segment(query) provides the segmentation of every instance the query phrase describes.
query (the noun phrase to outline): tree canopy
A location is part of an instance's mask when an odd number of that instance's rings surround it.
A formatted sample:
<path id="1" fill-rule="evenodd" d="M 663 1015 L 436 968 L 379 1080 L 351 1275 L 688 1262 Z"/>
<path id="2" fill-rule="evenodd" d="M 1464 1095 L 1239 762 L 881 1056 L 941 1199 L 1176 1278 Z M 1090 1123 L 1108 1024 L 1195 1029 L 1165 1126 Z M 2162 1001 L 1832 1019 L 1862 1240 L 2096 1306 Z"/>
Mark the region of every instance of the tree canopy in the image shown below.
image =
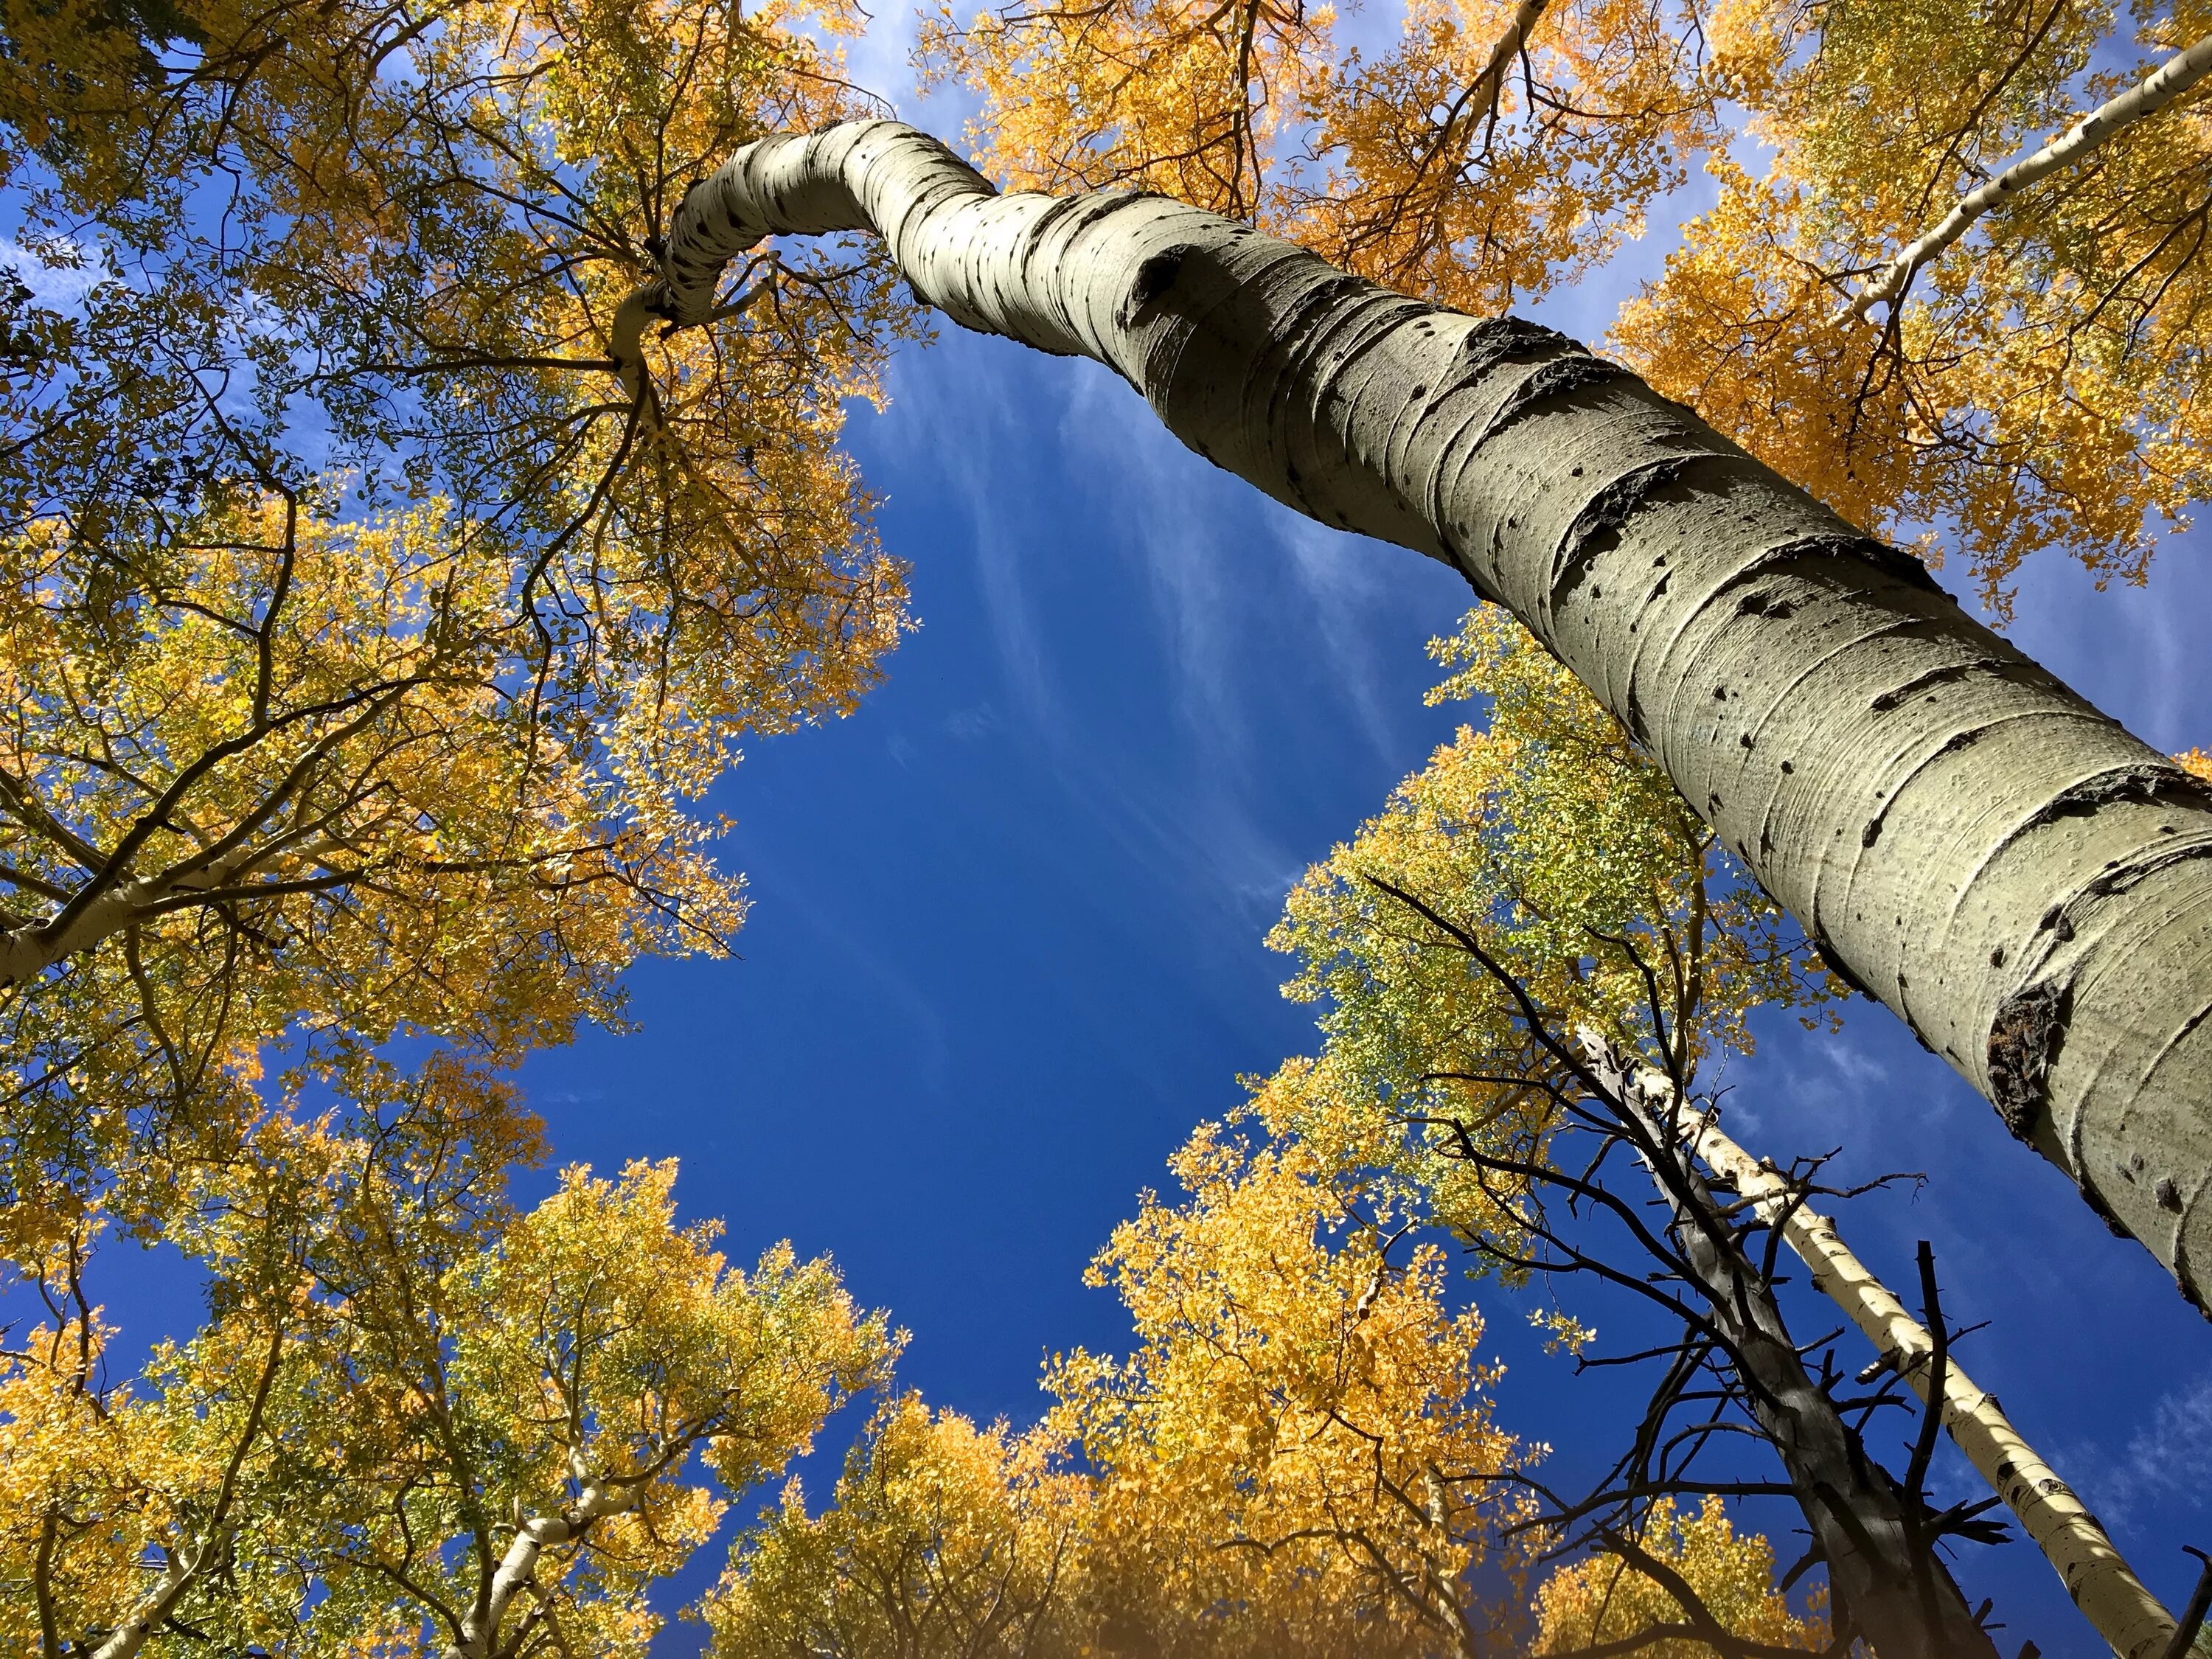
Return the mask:
<path id="1" fill-rule="evenodd" d="M 1295 888 L 1272 935 L 1322 1039 L 1189 1139 L 1091 1267 L 1130 1318 L 1129 1352 L 1053 1354 L 1038 1421 L 981 1424 L 892 1388 L 903 1335 L 787 1243 L 740 1271 L 675 1206 L 673 1163 L 567 1169 L 534 1206 L 509 1187 L 550 1152 L 506 1073 L 528 1054 L 623 1020 L 623 975 L 642 956 L 728 953 L 749 902 L 704 798 L 750 742 L 851 712 L 910 623 L 905 577 L 840 432 L 932 301 L 872 240 L 757 241 L 707 296 L 665 238 L 732 151 L 872 112 L 838 49 L 866 20 L 852 2 L 58 0 L 0 18 L 0 173 L 14 247 L 0 294 L 0 1244 L 12 1294 L 42 1304 L 0 1349 L 0 1637 L 40 1654 L 643 1654 L 660 1626 L 647 1595 L 738 1519 L 728 1571 L 697 1608 L 720 1656 L 1717 1654 L 1831 1650 L 1875 1627 L 1835 1519 L 1898 1523 L 1924 1586 L 1986 1644 L 1937 1546 L 1996 1535 L 1978 1503 L 1938 1510 L 1926 1488 L 1940 1401 L 1899 1476 L 1864 1453 L 1866 1414 L 1781 1327 L 1772 1225 L 1675 1142 L 1715 1061 L 1750 1049 L 1759 1009 L 1826 1022 L 1846 983 L 1650 751 L 1528 633 L 1486 606 L 1439 646 L 1448 697 L 1486 708 Z M 921 29 L 921 73 L 975 94 L 979 163 L 1008 186 L 1158 192 L 1281 236 L 1401 294 L 1478 313 L 1560 292 L 1616 257 L 1702 171 L 1697 212 L 1613 325 L 1616 356 L 1854 523 L 1954 564 L 2001 621 L 2024 561 L 2057 550 L 2129 582 L 2207 489 L 2202 254 L 2212 202 L 2203 6 L 1412 0 L 1381 34 L 1305 0 L 939 5 Z M 1498 1419 L 1479 1298 L 1618 1265 L 1570 1237 L 1604 1211 L 1663 1264 L 1642 1289 L 1687 1328 L 1613 1484 L 1577 1504 L 1546 1485 L 1545 1452 Z M 160 1237 L 203 1274 L 206 1318 L 114 1377 L 99 1244 Z M 1780 1456 L 1782 1478 L 1691 1472 L 1668 1413 L 1700 1400 Z M 1807 1601 L 1721 1492 L 1798 1503 L 1833 1583 Z M 746 1507 L 861 1397 L 875 1406 L 825 1504 Z M 1540 329 L 1474 324 L 1470 355 L 1590 386 L 1615 374 Z M 1874 1508 L 1815 1482 L 1787 1424 L 1844 1445 Z M 1651 1177 L 1664 1218 L 1646 1226 L 1594 1171 L 1620 1147 Z M 1174 288 L 1183 250 L 1139 265 L 1119 327 Z M 1578 1365 L 1597 1340 L 1572 1298 L 1535 1316 Z"/>

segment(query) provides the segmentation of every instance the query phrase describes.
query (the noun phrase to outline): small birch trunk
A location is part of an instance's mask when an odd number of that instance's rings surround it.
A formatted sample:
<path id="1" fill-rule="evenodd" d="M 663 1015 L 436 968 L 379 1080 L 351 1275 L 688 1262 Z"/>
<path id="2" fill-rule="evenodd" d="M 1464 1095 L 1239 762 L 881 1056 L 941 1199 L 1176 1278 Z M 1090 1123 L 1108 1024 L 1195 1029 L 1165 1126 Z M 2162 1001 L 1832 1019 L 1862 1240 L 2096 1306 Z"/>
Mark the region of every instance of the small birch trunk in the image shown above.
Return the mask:
<path id="1" fill-rule="evenodd" d="M 1651 1168 L 1652 1181 L 1672 1212 L 1672 1231 L 1714 1326 L 1729 1338 L 1747 1408 L 1779 1457 L 1826 1567 L 1837 1601 L 1882 1659 L 1996 1659 L 1996 1650 L 1930 1540 L 1916 1549 L 1904 1494 L 1865 1451 L 1829 1396 L 1808 1371 L 1766 1282 L 1738 1249 L 1727 1247 L 1722 1207 L 1685 1160 L 1679 1170 L 1686 1193 Z M 1670 1091 L 1662 1082 L 1656 1092 L 1607 1043 L 1584 1040 L 1594 1073 L 1655 1146 L 1665 1148 L 1676 1139 L 1660 1121 L 1675 1111 Z"/>
<path id="2" fill-rule="evenodd" d="M 2056 1568 L 2071 1598 L 2119 1659 L 2154 1659 L 2165 1652 L 2177 1626 L 2172 1616 L 2138 1579 L 2095 1517 L 2011 1424 L 1994 1395 L 1977 1386 L 1952 1355 L 1946 1354 L 1942 1421 L 1954 1440 Z M 1790 1183 L 1722 1132 L 1710 1114 L 1681 1112 L 1674 1126 L 1691 1152 L 1754 1206 L 1769 1224 L 1779 1222 L 1784 1240 L 1810 1269 L 1813 1285 L 1836 1302 L 1923 1401 L 1928 1398 L 1932 1337 L 1843 1242 L 1832 1219 L 1791 1200 Z"/>
<path id="3" fill-rule="evenodd" d="M 1874 274 L 1860 292 L 1831 319 L 1836 322 L 1865 316 L 1878 304 L 1899 301 L 1913 276 L 1963 236 L 1976 221 L 2051 173 L 2085 160 L 2118 132 L 2167 106 L 2212 72 L 2212 38 L 2176 53 L 2136 85 L 2095 109 L 2057 138 L 2014 162 L 1961 198 L 1941 222 Z"/>
<path id="4" fill-rule="evenodd" d="M 1465 100 L 1476 127 L 1492 120 L 1499 108 L 1508 75 L 1514 63 L 1528 48 L 1529 35 L 1547 9 L 1549 0 L 1521 0 L 1492 46 Z"/>
<path id="5" fill-rule="evenodd" d="M 459 1640 L 446 1648 L 444 1659 L 488 1659 L 498 1650 L 499 1635 L 514 1597 L 532 1583 L 542 1553 L 581 1538 L 599 1519 L 628 1510 L 636 1504 L 639 1488 L 586 1479 L 577 1502 L 557 1515 L 534 1517 L 524 1522 L 480 1592 L 476 1607 L 463 1620 Z"/>
<path id="6" fill-rule="evenodd" d="M 1115 368 L 1192 449 L 1319 522 L 1396 543 L 1448 562 L 1528 627 L 1660 760 L 1686 797 L 1847 977 L 1884 1001 L 1995 1103 L 2006 1126 L 2069 1173 L 2092 1206 L 2155 1252 L 2200 1309 L 2212 1261 L 2212 795 L 1956 605 L 1911 556 L 1875 543 L 1626 372 L 1551 331 L 1510 318 L 1480 321 L 1384 290 L 1249 228 L 1156 196 L 1002 196 L 933 138 L 895 122 L 863 122 L 752 143 L 689 192 L 672 224 L 663 276 L 621 303 L 610 342 L 627 386 L 641 391 L 645 326 L 707 319 L 725 263 L 767 235 L 874 231 L 920 296 L 962 325 Z"/>
<path id="7" fill-rule="evenodd" d="M 92 1650 L 93 1659 L 135 1659 L 153 1632 L 162 1624 L 228 1540 L 228 1534 L 210 1534 L 197 1541 L 195 1547 L 171 1557 L 152 1589 L 135 1606 L 124 1621 Z"/>

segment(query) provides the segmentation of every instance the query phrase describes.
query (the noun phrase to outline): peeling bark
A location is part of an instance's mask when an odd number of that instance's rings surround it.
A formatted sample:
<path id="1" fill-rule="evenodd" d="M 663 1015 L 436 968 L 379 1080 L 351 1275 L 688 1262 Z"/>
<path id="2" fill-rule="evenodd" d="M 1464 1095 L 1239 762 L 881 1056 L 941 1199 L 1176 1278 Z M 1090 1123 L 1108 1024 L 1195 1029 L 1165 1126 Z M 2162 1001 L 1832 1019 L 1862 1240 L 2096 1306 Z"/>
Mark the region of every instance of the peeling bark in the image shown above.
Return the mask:
<path id="1" fill-rule="evenodd" d="M 1481 321 L 1387 291 L 1249 228 L 1153 195 L 1001 195 L 933 137 L 894 122 L 860 122 L 754 143 L 689 192 L 671 228 L 662 276 L 621 303 L 611 343 L 626 386 L 642 390 L 644 327 L 706 319 L 726 262 L 769 235 L 873 231 L 922 299 L 960 325 L 1119 371 L 1192 449 L 1311 518 L 1436 556 L 1516 614 L 1657 757 L 1694 808 L 1805 927 L 1836 969 L 1886 1003 L 2001 1109 L 2012 1131 L 2068 1171 L 2089 1200 L 2157 1255 L 2200 1308 L 2212 1261 L 2212 795 L 1958 607 L 1911 556 L 1874 542 L 1630 374 L 1554 331 L 1511 318 Z"/>

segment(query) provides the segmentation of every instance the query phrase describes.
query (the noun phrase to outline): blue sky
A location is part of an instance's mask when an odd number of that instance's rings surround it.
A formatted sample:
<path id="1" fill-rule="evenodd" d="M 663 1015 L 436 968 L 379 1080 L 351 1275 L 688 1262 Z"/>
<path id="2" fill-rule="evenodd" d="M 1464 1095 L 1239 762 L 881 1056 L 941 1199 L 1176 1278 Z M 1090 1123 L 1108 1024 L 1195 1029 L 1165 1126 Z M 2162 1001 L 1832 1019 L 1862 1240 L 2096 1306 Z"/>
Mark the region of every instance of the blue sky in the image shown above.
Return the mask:
<path id="1" fill-rule="evenodd" d="M 921 629 L 896 653 L 887 682 L 850 720 L 757 746 L 715 798 L 739 819 L 729 847 L 757 901 L 736 962 L 650 963 L 633 976 L 638 1036 L 592 1038 L 532 1064 L 526 1080 L 563 1159 L 678 1155 L 688 1211 L 726 1218 L 738 1258 L 781 1237 L 838 1257 L 856 1294 L 913 1330 L 904 1381 L 972 1415 L 1034 1415 L 1039 1361 L 1050 1349 L 1127 1344 L 1113 1297 L 1080 1286 L 1080 1269 L 1193 1124 L 1238 1102 L 1236 1078 L 1313 1046 L 1310 1014 L 1277 994 L 1286 965 L 1260 942 L 1291 880 L 1370 811 L 1469 711 L 1424 708 L 1426 639 L 1450 629 L 1469 600 L 1459 578 L 1414 554 L 1324 532 L 1244 489 L 1160 433 L 1138 397 L 1104 370 L 951 334 L 897 360 L 889 413 L 856 415 L 850 442 L 879 492 L 885 542 L 910 562 Z M 2107 1520 L 2153 1585 L 2178 1604 L 2193 1578 L 2178 1545 L 2212 1535 L 2212 1333 L 2137 1246 L 2112 1238 L 2059 1176 L 2008 1137 L 1991 1111 L 1875 1005 L 1855 1003 L 1842 1037 L 1811 1036 L 1785 1018 L 1728 1079 L 1735 1133 L 1778 1157 L 1841 1146 L 1844 1171 L 1924 1170 L 1925 1188 L 1850 1205 L 1844 1227 L 1880 1273 L 1907 1285 L 1915 1238 L 1933 1240 L 1954 1318 L 1984 1322 L 1959 1357 Z M 2014 635 L 2108 710 L 2169 749 L 2212 736 L 2212 690 L 2189 646 L 2211 595 L 2201 537 L 2167 550 L 2148 591 L 2101 593 L 2055 563 L 2029 575 Z M 1540 1353 L 1519 1299 L 1486 1285 L 1475 1292 L 1509 1371 L 1498 1394 L 1504 1424 L 1555 1446 L 1555 1471 L 1594 1464 L 1617 1448 L 1626 1395 Z M 1961 1561 L 1966 1589 L 1997 1599 L 2009 1654 L 2027 1636 L 2054 1656 L 2101 1651 L 2032 1547 L 2021 1542 Z M 1941 1477 L 1954 1497 L 1976 1478 L 1956 1461 Z M 807 1474 L 819 1499 L 835 1466 L 818 1456 Z M 1800 1334 L 1824 1328 L 1824 1310 L 1805 1306 Z"/>

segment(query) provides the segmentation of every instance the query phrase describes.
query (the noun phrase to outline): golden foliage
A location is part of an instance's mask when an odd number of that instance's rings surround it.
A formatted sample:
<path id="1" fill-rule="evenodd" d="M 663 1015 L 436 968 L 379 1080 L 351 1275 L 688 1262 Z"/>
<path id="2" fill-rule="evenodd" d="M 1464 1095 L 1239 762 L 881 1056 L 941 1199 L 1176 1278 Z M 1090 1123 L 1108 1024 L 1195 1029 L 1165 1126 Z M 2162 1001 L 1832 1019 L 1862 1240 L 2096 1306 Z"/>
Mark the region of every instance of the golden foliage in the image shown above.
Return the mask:
<path id="1" fill-rule="evenodd" d="M 781 1471 L 844 1396 L 882 1382 L 897 1343 L 881 1317 L 857 1310 L 827 1261 L 800 1262 L 781 1244 L 741 1273 L 712 1248 L 716 1227 L 675 1221 L 672 1164 L 634 1164 L 611 1182 L 572 1168 L 543 1203 L 518 1214 L 505 1198 L 504 1171 L 539 1154 L 538 1129 L 502 1084 L 447 1058 L 410 1078 L 364 1064 L 345 1116 L 271 1113 L 235 1161 L 197 1167 L 175 1200 L 171 1236 L 210 1273 L 210 1322 L 189 1341 L 164 1343 L 137 1381 L 105 1387 L 98 1366 L 106 1332 L 80 1292 L 88 1229 L 59 1241 L 44 1265 L 64 1316 L 7 1355 L 0 1377 L 0 1431 L 15 1506 L 0 1529 L 0 1632 L 33 1632 L 48 1619 L 72 1641 L 154 1605 L 157 1650 L 172 1650 L 179 1633 L 309 1655 L 411 1651 L 454 1642 L 525 1528 L 551 1526 L 514 1604 L 471 1652 L 504 1652 L 556 1629 L 580 1651 L 643 1653 L 658 1624 L 641 1593 L 711 1537 L 728 1498 Z"/>
<path id="2" fill-rule="evenodd" d="M 851 710 L 906 624 L 904 574 L 875 543 L 865 489 L 837 445 L 847 398 L 874 396 L 883 351 L 910 323 L 878 258 L 852 248 L 761 257 L 740 312 L 651 347 L 653 393 L 627 398 L 601 355 L 615 301 L 653 267 L 650 234 L 683 182 L 756 132 L 852 112 L 832 46 L 859 19 L 850 8 L 483 0 L 439 7 L 148 0 L 141 5 L 17 8 L 0 63 L 0 130 L 25 258 L 0 287 L 0 1203 L 104 1195 L 131 1225 L 158 1227 L 166 1171 L 181 1157 L 228 1158 L 263 1109 L 258 1086 L 274 1067 L 281 1091 L 396 1036 L 428 1035 L 495 1059 L 568 1038 L 579 1022 L 620 1023 L 619 975 L 641 952 L 722 952 L 743 917 L 742 881 L 711 853 L 725 821 L 702 804 L 748 734 L 779 734 Z"/>
<path id="3" fill-rule="evenodd" d="M 798 1481 L 785 1487 L 781 1504 L 738 1544 L 720 1586 L 704 1607 L 716 1659 L 778 1659 L 787 1654 L 866 1656 L 899 1654 L 905 1659 L 1004 1659 L 1081 1651 L 1074 1602 L 1092 1520 L 1091 1482 L 1060 1466 L 1058 1442 L 1042 1429 L 1015 1436 L 1003 1421 L 981 1429 L 955 1413 L 932 1413 L 911 1393 L 884 1401 L 848 1455 L 828 1508 L 810 1519 Z"/>
<path id="4" fill-rule="evenodd" d="M 1462 1135 L 1487 1152 L 1526 1158 L 1540 1153 L 1559 1062 L 1531 1039 L 1507 975 L 1565 1031 L 1591 1024 L 1625 1045 L 1665 1042 L 1686 1074 L 1705 1055 L 1751 1049 L 1750 1012 L 1761 1006 L 1817 1006 L 1832 993 L 1826 974 L 1771 900 L 1750 883 L 1627 732 L 1515 622 L 1488 606 L 1470 612 L 1458 635 L 1433 647 L 1452 672 L 1432 697 L 1488 699 L 1488 726 L 1462 729 L 1353 838 L 1307 872 L 1268 941 L 1299 963 L 1285 994 L 1322 1006 L 1322 1055 L 1289 1065 L 1255 1092 L 1254 1108 L 1274 1131 L 1295 1130 L 1355 1166 L 1395 1168 L 1413 1182 L 1442 1220 L 1470 1234 L 1511 1228 L 1462 1151 Z"/>
<path id="5" fill-rule="evenodd" d="M 1497 1609 L 1478 1607 L 1470 1574 L 1486 1560 L 1510 1571 L 1516 1554 L 1494 1546 L 1494 1526 L 1520 1511 L 1501 1471 L 1539 1455 L 1493 1425 L 1487 1392 L 1498 1373 L 1479 1358 L 1480 1316 L 1444 1307 L 1442 1253 L 1398 1240 L 1395 1213 L 1340 1190 L 1325 1163 L 1292 1139 L 1255 1150 L 1206 1127 L 1171 1161 L 1185 1196 L 1172 1205 L 1149 1194 L 1091 1267 L 1091 1281 L 1116 1288 L 1135 1323 L 1137 1348 L 1125 1359 L 1080 1351 L 1053 1358 L 1045 1378 L 1057 1401 L 1042 1423 L 1024 1433 L 930 1411 L 911 1395 L 885 1404 L 851 1455 L 827 1508 L 810 1517 L 797 1484 L 740 1545 L 708 1611 L 718 1659 L 803 1652 L 852 1659 L 963 1655 L 1235 1656 L 1465 1654 Z"/>
<path id="6" fill-rule="evenodd" d="M 1737 1534 L 1719 1498 L 1707 1496 L 1695 1515 L 1681 1515 L 1670 1498 L 1655 1500 L 1636 1545 L 1664 1567 L 1679 1575 L 1728 1632 L 1740 1639 L 1775 1647 L 1824 1651 L 1830 1643 L 1827 1620 L 1817 1610 L 1801 1615 L 1774 1587 L 1772 1547 L 1762 1535 Z M 1662 1583 L 1613 1556 L 1596 1556 L 1553 1570 L 1538 1591 L 1536 1655 L 1564 1655 L 1683 1622 L 1682 1609 Z M 1638 1650 L 1657 1659 L 1706 1659 L 1716 1651 L 1710 1644 L 1686 1637 L 1668 1637 Z"/>
<path id="7" fill-rule="evenodd" d="M 1170 1162 L 1187 1198 L 1173 1206 L 1147 1194 L 1137 1218 L 1119 1226 L 1088 1278 L 1117 1290 L 1134 1323 L 1139 1346 L 1125 1361 L 1077 1351 L 1048 1368 L 1055 1416 L 1101 1475 L 1096 1535 L 1110 1592 L 1106 1618 L 1123 1646 L 1159 1652 L 1462 1652 L 1474 1640 L 1468 1574 L 1491 1553 L 1491 1528 L 1516 1512 L 1516 1495 L 1498 1476 L 1534 1454 L 1493 1425 L 1487 1392 L 1498 1373 L 1479 1358 L 1480 1314 L 1443 1307 L 1444 1257 L 1432 1244 L 1413 1245 L 1390 1261 L 1401 1218 L 1389 1206 L 1340 1189 L 1327 1163 L 1293 1139 L 1255 1149 L 1204 1127 Z"/>
<path id="8" fill-rule="evenodd" d="M 1464 307 L 1489 308 L 1547 290 L 1639 233 L 1647 202 L 1680 180 L 1685 155 L 1708 140 L 1712 112 L 1696 73 L 1689 15 L 1653 0 L 1560 0 L 1500 76 L 1484 75 L 1516 8 L 1507 0 L 1412 0 L 1399 40 L 1373 58 L 1339 43 L 1334 8 L 1298 4 L 1210 7 L 1164 0 L 1116 0 L 1073 9 L 1012 5 L 963 21 L 946 0 L 925 22 L 917 56 L 926 80 L 963 80 L 982 94 L 983 110 L 969 131 L 985 171 L 1014 188 L 1125 186 L 1158 190 L 1302 241 L 1359 273 Z"/>

